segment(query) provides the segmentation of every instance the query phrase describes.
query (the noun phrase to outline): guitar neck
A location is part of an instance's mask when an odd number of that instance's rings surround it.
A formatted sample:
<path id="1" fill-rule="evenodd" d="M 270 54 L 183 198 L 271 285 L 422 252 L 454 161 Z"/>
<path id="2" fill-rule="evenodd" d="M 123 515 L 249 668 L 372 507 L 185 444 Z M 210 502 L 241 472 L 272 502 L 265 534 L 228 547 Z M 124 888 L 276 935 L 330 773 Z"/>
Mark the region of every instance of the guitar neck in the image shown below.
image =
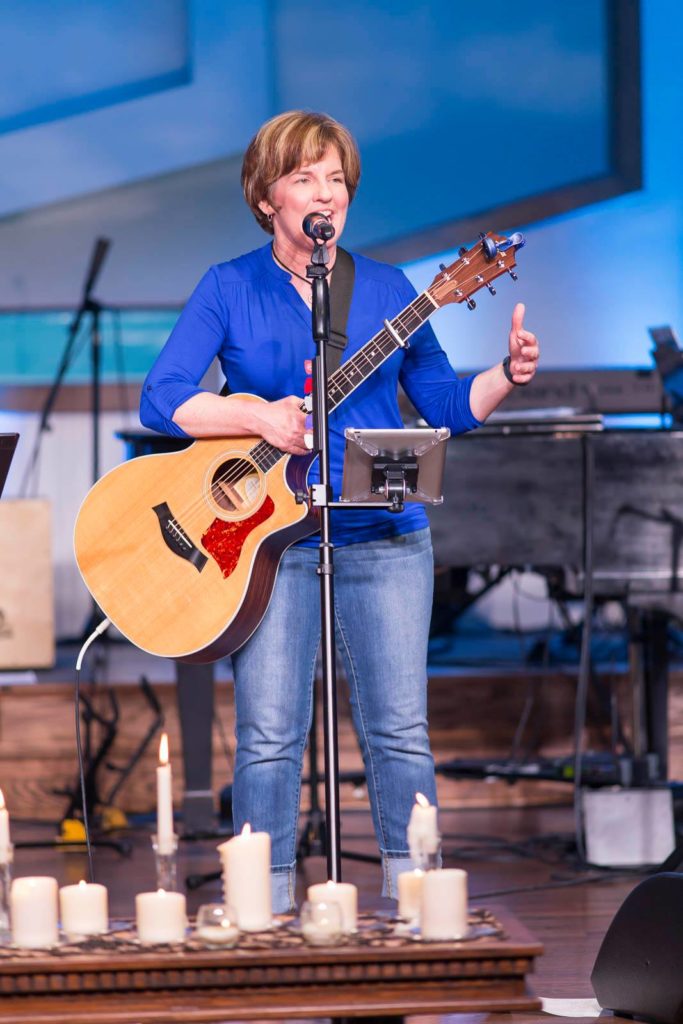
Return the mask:
<path id="1" fill-rule="evenodd" d="M 361 384 L 399 348 L 404 347 L 410 337 L 430 316 L 439 306 L 427 290 L 419 295 L 359 350 L 353 357 L 342 364 L 328 379 L 328 411 L 332 412 Z M 251 449 L 250 456 L 265 473 L 281 459 L 285 453 L 263 440 Z"/>

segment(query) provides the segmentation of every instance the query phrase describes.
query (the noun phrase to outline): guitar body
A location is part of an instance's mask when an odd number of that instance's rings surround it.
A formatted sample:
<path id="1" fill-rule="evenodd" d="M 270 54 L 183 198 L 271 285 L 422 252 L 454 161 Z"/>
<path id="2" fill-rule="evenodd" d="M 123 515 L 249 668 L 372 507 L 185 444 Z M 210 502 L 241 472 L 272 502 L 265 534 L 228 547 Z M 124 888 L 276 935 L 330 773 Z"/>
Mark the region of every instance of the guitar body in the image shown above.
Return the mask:
<path id="1" fill-rule="evenodd" d="M 259 468 L 251 453 L 259 444 L 259 438 L 198 440 L 185 450 L 169 454 L 143 456 L 119 465 L 94 485 L 79 510 L 74 539 L 77 563 L 84 580 L 96 603 L 122 634 L 143 650 L 159 656 L 200 663 L 214 661 L 233 652 L 252 635 L 268 607 L 280 560 L 288 546 L 318 530 L 318 518 L 306 504 L 296 504 L 295 491 L 307 489 L 307 473 L 314 456 L 284 456 L 266 472 Z"/>
<path id="2" fill-rule="evenodd" d="M 76 558 L 86 586 L 107 617 L 133 643 L 149 653 L 190 662 L 210 662 L 233 652 L 253 634 L 267 610 L 281 556 L 289 546 L 319 529 L 317 511 L 295 501 L 296 491 L 307 493 L 307 474 L 315 455 L 289 457 L 259 438 L 205 439 L 178 453 L 145 456 L 124 463 L 99 480 L 83 501 L 75 527 Z M 473 293 L 508 271 L 514 279 L 515 253 L 525 242 L 519 232 L 507 238 L 489 232 L 448 267 L 443 266 L 431 285 L 328 378 L 328 410 L 332 411 L 397 350 L 441 305 L 465 302 L 474 309 Z M 240 395 L 245 399 L 264 401 L 254 395 Z"/>

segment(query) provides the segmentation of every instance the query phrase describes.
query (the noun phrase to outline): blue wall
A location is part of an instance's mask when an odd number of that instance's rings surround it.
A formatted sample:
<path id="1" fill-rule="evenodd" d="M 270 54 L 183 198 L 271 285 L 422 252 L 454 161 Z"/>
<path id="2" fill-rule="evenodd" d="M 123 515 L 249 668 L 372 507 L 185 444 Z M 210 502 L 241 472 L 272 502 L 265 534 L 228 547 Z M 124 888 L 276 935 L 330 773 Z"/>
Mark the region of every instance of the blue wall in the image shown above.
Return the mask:
<path id="1" fill-rule="evenodd" d="M 679 47 L 683 34 L 683 5 L 676 0 L 642 0 L 644 184 L 642 191 L 595 205 L 527 229 L 528 246 L 519 254 L 519 284 L 505 283 L 494 300 L 485 294 L 472 314 L 462 307 L 450 307 L 436 314 L 433 322 L 455 365 L 475 368 L 499 358 L 504 350 L 509 311 L 515 298 L 527 303 L 527 323 L 542 338 L 544 366 L 651 365 L 646 326 L 671 323 L 683 338 L 683 132 L 680 125 L 683 106 L 683 72 Z M 421 261 L 405 269 L 420 290 L 431 281 L 435 268 L 435 259 Z M 524 139 L 520 139 L 516 160 L 524 162 Z"/>
<path id="2" fill-rule="evenodd" d="M 199 0 L 190 7 L 195 61 L 192 84 L 0 137 L 0 209 L 15 210 L 32 201 L 34 210 L 0 219 L 0 306 L 77 301 L 94 237 L 109 234 L 114 242 L 99 285 L 99 298 L 113 302 L 182 302 L 207 265 L 264 241 L 239 195 L 239 150 L 285 89 L 287 103 L 298 97 L 273 55 L 268 21 L 288 4 L 258 2 L 240 6 L 220 0 Z M 496 299 L 484 294 L 475 313 L 455 306 L 434 314 L 434 326 L 458 367 L 477 367 L 498 360 L 504 350 L 510 311 L 518 296 L 528 304 L 528 323 L 541 336 L 545 366 L 647 364 L 650 360 L 646 326 L 670 322 L 683 334 L 682 288 L 683 224 L 681 191 L 683 79 L 678 49 L 683 33 L 683 5 L 677 0 L 642 0 L 645 183 L 643 190 L 528 228 L 528 246 L 519 256 L 520 283 L 502 282 Z M 363 202 L 375 203 L 382 218 L 398 217 L 401 194 L 409 198 L 415 185 L 398 161 L 383 196 L 381 180 L 351 212 L 349 241 L 362 218 Z M 507 37 L 494 39 L 496 55 L 509 52 L 510 92 L 544 86 L 530 49 L 522 61 L 510 25 Z M 529 136 L 521 135 L 497 159 L 518 169 L 529 161 Z M 419 288 L 430 282 L 439 256 L 408 268 Z M 516 13 L 540 9 L 535 0 L 509 5 L 513 26 Z M 468 137 L 466 124 L 456 140 L 465 154 Z M 148 176 L 174 166 L 188 169 L 156 178 Z M 373 147 L 359 119 L 362 148 Z M 377 40 L 383 68 L 392 60 Z M 453 189 L 459 186 L 457 162 L 452 169 Z M 413 69 L 398 63 L 408 83 Z M 286 26 L 280 18 L 279 31 L 286 40 Z M 153 107 L 155 131 L 148 131 Z M 453 67 L 454 83 L 463 69 Z M 468 239 L 452 239 L 454 247 Z"/>

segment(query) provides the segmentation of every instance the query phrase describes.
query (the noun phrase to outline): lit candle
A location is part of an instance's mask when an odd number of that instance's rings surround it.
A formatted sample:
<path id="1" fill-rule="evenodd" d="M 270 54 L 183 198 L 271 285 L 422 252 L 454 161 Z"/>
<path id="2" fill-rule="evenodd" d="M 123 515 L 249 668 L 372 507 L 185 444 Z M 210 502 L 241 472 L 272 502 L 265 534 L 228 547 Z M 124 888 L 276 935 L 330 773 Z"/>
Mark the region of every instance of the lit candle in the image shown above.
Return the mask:
<path id="1" fill-rule="evenodd" d="M 426 871 L 423 882 L 420 912 L 420 924 L 421 934 L 424 939 L 443 940 L 463 938 L 467 932 L 467 873 L 459 868 Z"/>
<path id="2" fill-rule="evenodd" d="M 65 886 L 59 889 L 59 903 L 62 929 L 68 936 L 79 936 L 101 934 L 108 930 L 108 896 L 106 887 L 100 884 L 89 884 L 82 880 L 78 884 Z"/>
<path id="3" fill-rule="evenodd" d="M 330 880 L 326 882 L 310 886 L 307 891 L 307 899 L 312 902 L 336 903 L 340 906 L 342 917 L 342 930 L 346 934 L 355 932 L 357 927 L 357 887 L 350 883 L 337 882 Z"/>
<path id="4" fill-rule="evenodd" d="M 401 872 L 398 876 L 398 913 L 401 918 L 407 921 L 414 921 L 419 918 L 423 883 L 425 873 L 420 868 L 412 871 Z"/>
<path id="5" fill-rule="evenodd" d="M 168 737 L 164 732 L 161 737 L 159 749 L 159 764 L 156 770 L 157 774 L 157 848 L 159 853 L 167 855 L 173 853 L 175 848 L 175 841 L 173 821 L 172 782 L 171 764 L 169 760 Z"/>
<path id="6" fill-rule="evenodd" d="M 217 847 L 223 864 L 225 902 L 235 913 L 238 927 L 244 931 L 261 931 L 269 928 L 272 923 L 272 907 L 270 874 L 271 860 L 271 845 L 270 834 L 263 832 L 252 832 L 249 824 L 245 824 L 241 833 Z"/>
<path id="7" fill-rule="evenodd" d="M 38 876 L 13 879 L 10 896 L 10 911 L 12 930 L 12 941 L 19 948 L 45 948 L 58 944 L 58 888 L 56 878 Z"/>
<path id="8" fill-rule="evenodd" d="M 184 894 L 159 890 L 136 895 L 135 899 L 137 928 L 139 941 L 143 944 L 171 943 L 184 941 L 187 926 L 186 909 L 186 900 Z"/>
<path id="9" fill-rule="evenodd" d="M 9 816 L 2 790 L 0 790 L 0 864 L 4 865 L 8 863 L 12 860 L 12 854 L 9 825 Z"/>
<path id="10" fill-rule="evenodd" d="M 428 799 L 422 793 L 416 793 L 416 802 L 413 806 L 407 830 L 408 845 L 412 861 L 419 865 L 425 864 L 429 855 L 437 854 L 439 846 L 439 836 L 437 822 L 437 808 L 429 803 Z"/>

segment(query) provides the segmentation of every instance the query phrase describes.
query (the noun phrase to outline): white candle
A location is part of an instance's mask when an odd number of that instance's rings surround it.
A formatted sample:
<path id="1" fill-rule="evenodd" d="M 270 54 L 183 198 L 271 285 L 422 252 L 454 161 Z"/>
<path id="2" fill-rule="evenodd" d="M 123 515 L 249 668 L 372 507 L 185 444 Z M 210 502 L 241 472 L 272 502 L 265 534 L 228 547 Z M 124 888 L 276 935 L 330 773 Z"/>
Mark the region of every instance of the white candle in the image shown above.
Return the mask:
<path id="1" fill-rule="evenodd" d="M 398 876 L 398 912 L 400 917 L 408 921 L 413 921 L 419 918 L 421 902 L 424 873 L 420 868 L 412 871 L 401 872 Z"/>
<path id="2" fill-rule="evenodd" d="M 439 837 L 437 821 L 437 808 L 429 802 L 423 794 L 416 793 L 416 802 L 413 806 L 407 830 L 408 845 L 412 860 L 418 865 L 423 863 L 430 854 L 437 854 L 439 846 Z"/>
<path id="3" fill-rule="evenodd" d="M 56 878 L 38 876 L 13 879 L 10 896 L 10 911 L 12 930 L 12 940 L 15 945 L 22 948 L 43 948 L 56 945 L 58 940 L 58 929 L 57 925 L 58 913 L 58 887 Z"/>
<path id="4" fill-rule="evenodd" d="M 161 737 L 159 751 L 159 764 L 156 770 L 157 774 L 157 849 L 160 854 L 170 854 L 174 852 L 175 844 L 173 817 L 172 788 L 172 775 L 168 749 L 168 735 L 164 732 Z"/>
<path id="5" fill-rule="evenodd" d="M 421 934 L 424 939 L 439 940 L 459 939 L 465 936 L 467 931 L 467 873 L 459 868 L 426 871 L 423 882 L 420 912 L 420 922 Z"/>
<path id="6" fill-rule="evenodd" d="M 310 886 L 307 891 L 307 899 L 312 902 L 335 902 L 340 906 L 342 917 L 342 931 L 347 934 L 355 932 L 357 925 L 357 887 L 350 883 L 330 881 Z"/>
<path id="7" fill-rule="evenodd" d="M 184 894 L 161 890 L 138 894 L 135 899 L 138 938 L 142 944 L 148 944 L 180 942 L 184 940 L 187 925 L 186 912 L 186 900 Z"/>
<path id="8" fill-rule="evenodd" d="M 68 936 L 79 936 L 101 934 L 108 930 L 108 896 L 106 887 L 100 884 L 89 884 L 82 880 L 78 884 L 61 887 L 59 891 L 59 903 L 62 929 Z"/>
<path id="9" fill-rule="evenodd" d="M 9 816 L 2 790 L 0 790 L 0 864 L 4 865 L 8 863 L 12 860 L 12 855 L 9 825 Z"/>
<path id="10" fill-rule="evenodd" d="M 225 904 L 234 911 L 238 927 L 244 931 L 261 931 L 269 928 L 272 923 L 272 907 L 270 874 L 271 860 L 271 843 L 269 833 L 252 831 L 246 823 L 241 833 L 218 847 L 224 870 Z"/>

